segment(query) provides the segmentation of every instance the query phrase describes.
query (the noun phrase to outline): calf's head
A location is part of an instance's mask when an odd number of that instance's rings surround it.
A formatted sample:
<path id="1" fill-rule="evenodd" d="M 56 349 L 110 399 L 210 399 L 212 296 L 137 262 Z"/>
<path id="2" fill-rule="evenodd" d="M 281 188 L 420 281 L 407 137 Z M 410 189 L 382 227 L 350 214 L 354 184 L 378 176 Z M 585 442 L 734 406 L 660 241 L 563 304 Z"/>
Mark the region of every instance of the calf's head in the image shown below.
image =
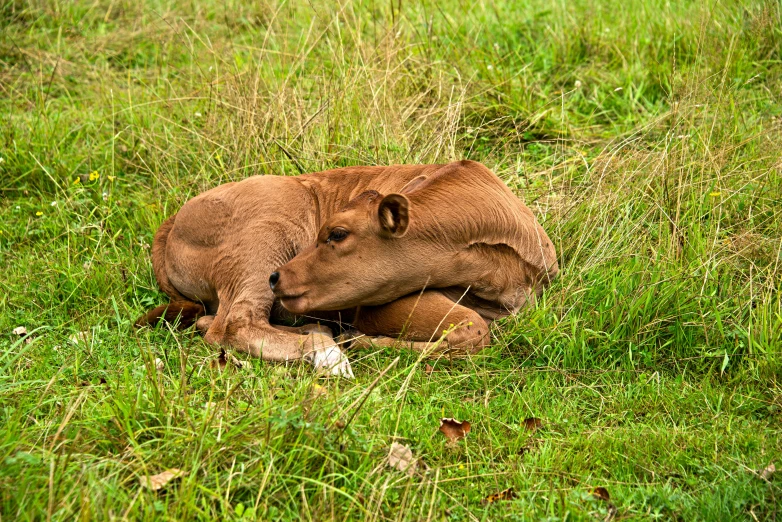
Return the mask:
<path id="1" fill-rule="evenodd" d="M 404 194 L 382 195 L 375 191 L 366 191 L 350 201 L 344 209 L 332 216 L 320 229 L 315 244 L 302 251 L 270 276 L 270 286 L 285 308 L 294 313 L 304 313 L 315 310 L 337 310 L 362 305 L 381 304 L 395 299 L 420 287 L 420 266 L 422 253 L 406 238 L 410 224 L 410 202 Z"/>

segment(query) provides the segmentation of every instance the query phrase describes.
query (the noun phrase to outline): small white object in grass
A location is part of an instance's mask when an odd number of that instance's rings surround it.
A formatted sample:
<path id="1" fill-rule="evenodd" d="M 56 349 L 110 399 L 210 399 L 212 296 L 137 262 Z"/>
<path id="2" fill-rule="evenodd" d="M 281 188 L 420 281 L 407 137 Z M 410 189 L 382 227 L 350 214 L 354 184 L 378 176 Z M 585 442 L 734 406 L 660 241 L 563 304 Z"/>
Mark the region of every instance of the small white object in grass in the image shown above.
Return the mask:
<path id="1" fill-rule="evenodd" d="M 59 204 L 58 203 L 56 200 L 50 203 L 50 206 L 55 207 Z"/>
<path id="2" fill-rule="evenodd" d="M 349 361 L 336 344 L 309 353 L 303 357 L 312 364 L 316 371 L 323 372 L 330 375 L 341 376 L 347 378 L 355 378 Z"/>
<path id="3" fill-rule="evenodd" d="M 489 70 L 493 70 L 493 66 L 492 65 L 488 65 L 487 68 Z"/>
<path id="4" fill-rule="evenodd" d="M 23 336 L 27 334 L 27 330 L 25 326 L 20 326 L 15 328 L 14 328 L 12 332 L 16 335 L 19 336 Z"/>
<path id="5" fill-rule="evenodd" d="M 203 115 L 199 112 L 195 112 L 194 115 L 194 117 L 198 118 L 202 116 Z"/>
<path id="6" fill-rule="evenodd" d="M 165 364 L 164 363 L 160 358 L 156 358 L 155 361 L 155 366 L 157 371 L 159 372 L 163 372 L 165 368 Z"/>
<path id="7" fill-rule="evenodd" d="M 583 83 L 579 80 L 576 80 L 574 83 L 574 87 L 577 89 L 581 88 L 582 84 Z"/>
<path id="8" fill-rule="evenodd" d="M 618 92 L 623 90 L 623 88 L 621 87 L 617 87 L 619 88 L 614 89 L 614 92 Z"/>
<path id="9" fill-rule="evenodd" d="M 108 193 L 103 191 L 102 196 L 103 201 L 107 201 L 108 199 Z"/>

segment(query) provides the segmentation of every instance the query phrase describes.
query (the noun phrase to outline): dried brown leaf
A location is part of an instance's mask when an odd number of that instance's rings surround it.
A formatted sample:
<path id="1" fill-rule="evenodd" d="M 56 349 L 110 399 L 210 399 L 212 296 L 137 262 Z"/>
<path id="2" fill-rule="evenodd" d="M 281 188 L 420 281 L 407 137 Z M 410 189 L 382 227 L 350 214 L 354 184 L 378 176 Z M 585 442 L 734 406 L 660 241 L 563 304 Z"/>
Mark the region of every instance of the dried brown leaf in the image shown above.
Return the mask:
<path id="1" fill-rule="evenodd" d="M 485 498 L 483 502 L 486 504 L 495 503 L 493 502 L 511 500 L 517 497 L 512 487 L 496 493 L 492 494 Z"/>
<path id="2" fill-rule="evenodd" d="M 523 423 L 524 429 L 527 431 L 533 432 L 537 430 L 542 427 L 543 423 L 541 419 L 532 417 L 524 420 Z"/>
<path id="3" fill-rule="evenodd" d="M 439 431 L 443 433 L 450 442 L 456 442 L 466 436 L 471 431 L 471 425 L 469 421 L 459 421 L 453 418 L 442 418 L 440 421 Z"/>
<path id="4" fill-rule="evenodd" d="M 391 446 L 388 457 L 388 465 L 393 468 L 406 473 L 411 476 L 415 473 L 417 465 L 416 461 L 413 457 L 412 450 L 406 446 L 395 442 Z"/>
<path id="5" fill-rule="evenodd" d="M 758 475 L 764 480 L 768 480 L 772 478 L 776 471 L 775 463 L 771 463 L 766 467 L 759 471 Z"/>
<path id="6" fill-rule="evenodd" d="M 139 477 L 140 486 L 155 491 L 159 490 L 166 486 L 170 481 L 183 475 L 185 473 L 181 469 L 172 468 L 156 475 Z"/>
<path id="7" fill-rule="evenodd" d="M 606 501 L 610 501 L 610 495 L 607 489 L 603 487 L 596 487 L 591 490 L 591 494 L 596 497 L 602 500 Z"/>
<path id="8" fill-rule="evenodd" d="M 431 375 L 431 374 L 434 370 L 433 366 L 427 363 L 425 366 L 424 370 L 427 375 Z"/>

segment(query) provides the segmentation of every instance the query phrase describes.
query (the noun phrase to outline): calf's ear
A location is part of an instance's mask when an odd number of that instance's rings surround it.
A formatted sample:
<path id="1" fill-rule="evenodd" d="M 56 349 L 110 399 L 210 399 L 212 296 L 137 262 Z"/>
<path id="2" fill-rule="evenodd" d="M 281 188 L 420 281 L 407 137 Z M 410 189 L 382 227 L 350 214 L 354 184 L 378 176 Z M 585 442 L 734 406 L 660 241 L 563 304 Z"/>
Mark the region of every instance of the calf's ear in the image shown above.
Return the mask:
<path id="1" fill-rule="evenodd" d="M 409 202 L 408 198 L 401 194 L 389 194 L 384 197 L 379 204 L 377 217 L 378 216 L 382 236 L 388 237 L 399 238 L 405 235 L 407 231 L 409 223 Z"/>

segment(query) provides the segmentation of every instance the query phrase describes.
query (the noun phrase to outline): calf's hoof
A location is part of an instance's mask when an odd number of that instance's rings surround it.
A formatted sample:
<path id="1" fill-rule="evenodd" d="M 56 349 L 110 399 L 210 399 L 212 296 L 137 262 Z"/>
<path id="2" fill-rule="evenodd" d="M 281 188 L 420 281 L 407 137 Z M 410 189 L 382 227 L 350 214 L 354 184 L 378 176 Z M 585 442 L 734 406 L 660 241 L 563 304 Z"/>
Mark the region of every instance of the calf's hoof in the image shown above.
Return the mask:
<path id="1" fill-rule="evenodd" d="M 342 352 L 337 345 L 331 345 L 319 349 L 309 353 L 303 357 L 312 364 L 313 368 L 319 373 L 353 379 L 354 375 L 349 360 Z"/>

